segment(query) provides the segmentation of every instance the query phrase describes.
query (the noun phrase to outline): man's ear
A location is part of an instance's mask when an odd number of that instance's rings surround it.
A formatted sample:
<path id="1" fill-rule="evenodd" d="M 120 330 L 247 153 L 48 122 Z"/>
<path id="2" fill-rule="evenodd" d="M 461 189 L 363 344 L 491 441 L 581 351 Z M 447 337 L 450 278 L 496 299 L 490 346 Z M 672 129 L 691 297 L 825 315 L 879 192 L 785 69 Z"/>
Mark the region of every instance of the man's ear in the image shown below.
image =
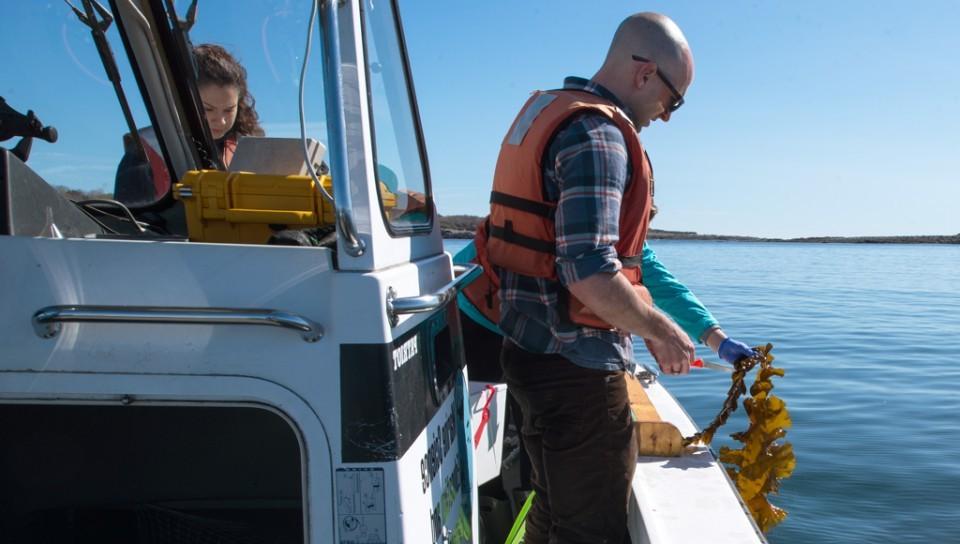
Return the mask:
<path id="1" fill-rule="evenodd" d="M 638 63 L 634 75 L 634 86 L 639 89 L 649 82 L 656 73 L 656 65 L 652 62 L 645 62 L 641 63 Z"/>

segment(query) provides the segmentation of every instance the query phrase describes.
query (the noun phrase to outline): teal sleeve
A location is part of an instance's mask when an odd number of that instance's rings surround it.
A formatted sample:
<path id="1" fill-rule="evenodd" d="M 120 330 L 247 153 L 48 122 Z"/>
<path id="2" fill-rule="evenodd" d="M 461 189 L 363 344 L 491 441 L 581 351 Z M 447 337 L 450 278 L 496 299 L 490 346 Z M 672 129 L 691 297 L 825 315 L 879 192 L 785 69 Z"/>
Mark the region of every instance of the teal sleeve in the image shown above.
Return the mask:
<path id="1" fill-rule="evenodd" d="M 691 338 L 695 342 L 700 341 L 702 336 L 711 328 L 719 326 L 718 322 L 709 311 L 691 291 L 667 270 L 665 266 L 658 260 L 653 250 L 645 243 L 643 247 L 641 270 L 644 284 L 650 292 L 655 305 L 671 317 Z"/>
<path id="2" fill-rule="evenodd" d="M 471 319 L 485 328 L 501 336 L 504 336 L 497 325 L 486 318 L 469 300 L 461 291 L 457 297 L 457 302 L 459 309 Z M 476 256 L 476 250 L 472 239 L 467 245 L 454 255 L 452 259 L 454 264 L 469 264 Z"/>
<path id="3" fill-rule="evenodd" d="M 469 264 L 476 256 L 476 249 L 473 241 L 471 240 L 468 244 L 455 254 L 452 258 L 454 264 Z"/>

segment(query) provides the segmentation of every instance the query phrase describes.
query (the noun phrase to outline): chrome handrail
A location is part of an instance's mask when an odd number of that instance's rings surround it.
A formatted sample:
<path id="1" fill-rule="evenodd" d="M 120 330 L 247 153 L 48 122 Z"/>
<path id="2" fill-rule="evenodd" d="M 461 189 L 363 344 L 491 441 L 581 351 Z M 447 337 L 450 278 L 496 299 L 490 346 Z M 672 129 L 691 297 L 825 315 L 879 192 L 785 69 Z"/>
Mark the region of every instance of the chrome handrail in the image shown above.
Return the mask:
<path id="1" fill-rule="evenodd" d="M 433 293 L 417 296 L 397 298 L 395 293 L 392 289 L 388 290 L 386 302 L 387 315 L 392 326 L 396 326 L 399 321 L 399 315 L 404 314 L 427 313 L 437 309 L 453 299 L 460 290 L 475 279 L 482 271 L 482 267 L 477 264 L 469 264 L 465 265 L 454 265 L 455 278 Z"/>
<path id="2" fill-rule="evenodd" d="M 340 42 L 337 12 L 339 1 L 327 0 L 324 4 L 324 10 L 320 20 L 323 26 L 324 49 L 324 76 L 326 95 L 327 126 L 329 139 L 330 167 L 332 176 L 335 218 L 346 252 L 353 257 L 360 257 L 365 252 L 365 245 L 358 235 L 352 213 L 352 202 L 349 181 L 344 106 L 342 86 L 343 80 L 340 53 Z"/>
<path id="3" fill-rule="evenodd" d="M 181 307 L 98 306 L 90 305 L 57 305 L 43 308 L 34 313 L 32 320 L 35 333 L 42 338 L 53 338 L 59 333 L 63 322 L 109 323 L 210 324 L 249 325 L 274 326 L 299 331 L 306 342 L 318 342 L 323 336 L 323 330 L 320 325 L 302 316 L 280 311 L 265 309 L 203 308 Z"/>

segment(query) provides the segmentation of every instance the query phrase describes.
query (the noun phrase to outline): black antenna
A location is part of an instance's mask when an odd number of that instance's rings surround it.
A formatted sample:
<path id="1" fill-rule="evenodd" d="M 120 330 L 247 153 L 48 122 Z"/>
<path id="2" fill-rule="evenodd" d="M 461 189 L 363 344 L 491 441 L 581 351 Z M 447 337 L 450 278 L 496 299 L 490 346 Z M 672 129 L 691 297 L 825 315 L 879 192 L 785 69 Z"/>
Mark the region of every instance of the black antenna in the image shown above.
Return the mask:
<path id="1" fill-rule="evenodd" d="M 174 61 L 179 61 L 181 67 L 179 74 L 186 81 L 189 88 L 189 100 L 185 101 L 185 107 L 190 107 L 196 115 L 200 122 L 200 133 L 193 132 L 194 142 L 204 166 L 225 169 L 219 154 L 214 152 L 216 146 L 206 126 L 206 120 L 203 111 L 197 87 L 197 68 L 193 53 L 193 47 L 189 34 L 196 21 L 198 6 L 198 0 L 192 0 L 186 12 L 186 19 L 180 19 L 176 11 L 173 0 L 165 0 L 166 10 L 170 23 L 171 36 L 173 40 L 174 50 Z"/>
<path id="2" fill-rule="evenodd" d="M 95 0 L 81 0 L 84 10 L 83 12 L 71 4 L 69 0 L 64 0 L 83 24 L 89 28 L 107 76 L 113 86 L 121 107 L 130 134 L 136 144 L 136 148 L 142 158 L 146 156 L 144 148 L 125 94 L 121 85 L 121 77 L 113 54 L 106 37 L 106 31 L 113 22 L 113 18 L 109 11 Z"/>
<path id="3" fill-rule="evenodd" d="M 187 33 L 191 30 L 195 23 L 196 19 L 198 4 L 198 0 L 193 0 L 190 5 L 187 11 L 187 16 L 185 20 L 176 20 L 179 29 L 185 33 Z M 172 6 L 171 7 L 171 13 L 173 13 Z"/>

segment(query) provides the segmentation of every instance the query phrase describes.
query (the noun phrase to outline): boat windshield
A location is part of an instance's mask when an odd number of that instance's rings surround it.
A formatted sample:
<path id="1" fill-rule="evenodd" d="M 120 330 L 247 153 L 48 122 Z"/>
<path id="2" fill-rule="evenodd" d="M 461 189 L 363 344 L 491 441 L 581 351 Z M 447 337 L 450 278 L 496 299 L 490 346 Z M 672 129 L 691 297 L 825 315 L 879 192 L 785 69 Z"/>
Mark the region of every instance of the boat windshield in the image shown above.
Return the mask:
<path id="1" fill-rule="evenodd" d="M 311 0 L 260 0 L 240 3 L 229 0 L 201 0 L 195 24 L 188 34 L 194 47 L 205 51 L 214 72 L 231 63 L 221 57 L 220 48 L 238 62 L 245 71 L 250 106 L 256 113 L 259 126 L 255 127 L 248 120 L 237 119 L 234 129 L 242 135 L 264 135 L 269 137 L 300 138 L 298 91 L 311 8 Z M 323 46 L 315 22 L 304 97 L 307 137 L 326 143 L 327 139 L 323 76 Z M 216 140 L 223 134 L 216 93 L 209 100 L 204 92 L 204 62 L 197 58 L 201 91 L 209 127 Z M 179 17 L 184 17 L 191 2 L 179 0 L 174 3 Z M 206 80 L 216 79 L 219 74 L 213 73 Z"/>
<path id="2" fill-rule="evenodd" d="M 392 232 L 409 232 L 428 228 L 432 218 L 428 166 L 410 73 L 406 61 L 403 36 L 395 3 L 387 0 L 365 2 L 363 19 L 368 69 L 370 107 L 374 131 L 376 170 L 386 221 Z"/>
<path id="3" fill-rule="evenodd" d="M 170 149 L 193 151 L 194 163 L 201 167 L 229 166 L 233 146 L 241 136 L 300 138 L 299 84 L 312 5 L 311 0 L 261 0 L 239 4 L 230 0 L 168 0 L 154 4 L 140 3 L 143 13 L 120 1 L 72 0 L 72 4 L 51 2 L 39 7 L 29 3 L 11 3 L 3 8 L 6 21 L 16 21 L 2 37 L 8 53 L 0 95 L 17 111 L 33 110 L 44 124 L 54 126 L 60 135 L 57 143 L 35 142 L 28 164 L 52 185 L 59 186 L 73 198 L 115 198 L 134 208 L 169 200 L 172 181 Z M 385 221 L 394 236 L 430 230 L 432 223 L 432 203 L 426 155 L 395 2 L 388 0 L 366 0 L 361 6 L 367 68 L 368 121 L 372 130 L 374 171 Z M 135 73 L 141 63 L 130 61 L 123 31 L 129 32 L 141 22 L 132 14 L 162 16 L 171 6 L 181 21 L 192 21 L 186 36 L 194 56 L 187 64 L 172 57 L 176 48 L 154 29 L 152 51 L 164 51 L 174 88 L 160 92 L 145 85 L 160 85 L 156 73 Z M 324 90 L 323 41 L 316 23 L 305 84 L 304 101 L 306 137 L 328 144 Z M 162 127 L 170 125 L 171 119 L 157 117 L 159 111 L 171 111 L 164 101 L 198 101 L 197 108 L 181 106 L 178 121 L 184 142 L 164 142 Z M 359 99 L 357 93 L 344 92 L 346 110 Z M 357 129 L 359 119 L 354 115 L 347 123 Z M 143 92 L 158 102 L 153 108 Z M 342 67 L 346 74 L 352 66 L 346 61 Z M 191 66 L 187 74 L 175 66 Z M 189 17 L 196 3 L 195 17 Z"/>
<path id="4" fill-rule="evenodd" d="M 115 62 L 132 121 L 128 123 L 91 31 L 65 2 L 50 2 L 40 7 L 32 3 L 11 3 L 3 8 L 5 20 L 19 22 L 8 27 L 3 37 L 7 58 L 0 95 L 17 111 L 33 110 L 44 124 L 56 127 L 60 139 L 53 144 L 35 140 L 28 164 L 48 182 L 74 197 L 116 198 L 132 206 L 145 206 L 161 200 L 169 192 L 170 184 L 161 136 L 152 130 L 149 105 L 142 96 L 116 20 L 103 32 Z M 310 0 L 261 0 L 240 4 L 229 0 L 200 0 L 196 20 L 188 35 L 193 46 L 213 45 L 207 64 L 194 60 L 198 68 L 212 65 L 212 73 L 196 75 L 218 81 L 231 76 L 232 60 L 245 70 L 246 95 L 217 93 L 216 85 L 211 93 L 200 92 L 208 122 L 204 125 L 221 154 L 226 140 L 245 135 L 264 135 L 272 137 L 299 137 L 298 85 L 311 6 Z M 315 38 L 307 75 L 305 101 L 307 137 L 326 142 L 321 40 Z M 179 19 L 186 19 L 191 4 L 189 0 L 172 1 Z M 108 16 L 114 16 L 115 5 L 106 1 L 100 2 Z M 137 139 L 143 142 L 145 153 L 137 161 Z M 74 0 L 72 4 L 84 13 L 84 1 Z"/>
<path id="5" fill-rule="evenodd" d="M 27 163 L 50 184 L 56 186 L 73 198 L 112 198 L 118 165 L 125 153 L 125 145 L 130 143 L 129 130 L 112 83 L 107 76 L 90 28 L 81 22 L 71 8 L 64 2 L 6 2 L 2 9 L 5 26 L 3 36 L 4 64 L 0 94 L 11 108 L 21 112 L 32 110 L 44 124 L 56 127 L 58 138 L 54 144 L 35 139 Z M 133 122 L 138 128 L 150 126 L 150 117 L 137 89 L 136 81 L 125 53 L 115 21 L 105 31 L 105 38 L 115 57 L 121 86 L 128 100 Z M 79 2 L 74 2 L 82 12 L 83 8 Z"/>

